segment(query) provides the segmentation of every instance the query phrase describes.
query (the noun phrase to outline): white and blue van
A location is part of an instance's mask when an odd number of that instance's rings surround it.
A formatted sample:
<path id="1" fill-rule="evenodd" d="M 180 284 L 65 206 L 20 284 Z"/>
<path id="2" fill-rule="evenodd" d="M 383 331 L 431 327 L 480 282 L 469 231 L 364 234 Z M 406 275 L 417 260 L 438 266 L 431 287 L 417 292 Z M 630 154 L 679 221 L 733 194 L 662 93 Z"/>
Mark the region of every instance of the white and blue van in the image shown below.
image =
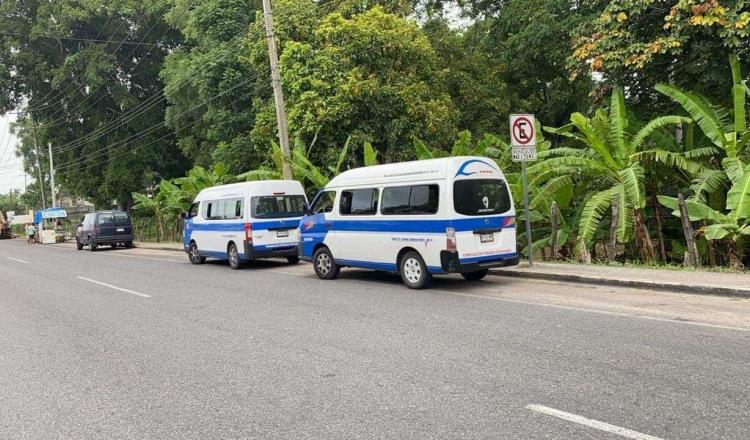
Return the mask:
<path id="1" fill-rule="evenodd" d="M 365 167 L 347 171 L 336 177 L 315 196 L 300 224 L 301 237 L 300 257 L 312 261 L 317 276 L 323 279 L 334 279 L 342 267 L 359 267 L 398 273 L 409 288 L 423 288 L 430 282 L 433 274 L 459 273 L 469 280 L 482 279 L 491 267 L 518 265 L 514 205 L 503 173 L 493 160 L 482 157 L 454 157 Z"/>
<path id="2" fill-rule="evenodd" d="M 243 262 L 260 258 L 286 258 L 291 263 L 298 263 L 299 224 L 307 200 L 302 186 L 298 181 L 282 180 L 269 180 L 223 185 L 204 189 L 198 195 L 185 216 L 184 248 L 192 264 L 202 264 L 209 257 L 227 260 L 232 268 L 239 269 Z"/>

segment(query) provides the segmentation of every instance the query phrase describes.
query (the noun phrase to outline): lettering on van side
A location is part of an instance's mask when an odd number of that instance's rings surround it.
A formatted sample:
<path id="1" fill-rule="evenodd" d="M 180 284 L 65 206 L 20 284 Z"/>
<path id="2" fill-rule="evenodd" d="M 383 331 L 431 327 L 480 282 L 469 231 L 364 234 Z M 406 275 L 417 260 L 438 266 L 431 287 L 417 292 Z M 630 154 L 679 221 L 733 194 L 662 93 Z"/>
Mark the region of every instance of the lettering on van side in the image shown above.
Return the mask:
<path id="1" fill-rule="evenodd" d="M 462 253 L 462 257 L 468 257 L 487 256 L 510 253 L 513 251 L 508 248 L 504 248 L 496 250 L 487 250 L 471 252 Z"/>

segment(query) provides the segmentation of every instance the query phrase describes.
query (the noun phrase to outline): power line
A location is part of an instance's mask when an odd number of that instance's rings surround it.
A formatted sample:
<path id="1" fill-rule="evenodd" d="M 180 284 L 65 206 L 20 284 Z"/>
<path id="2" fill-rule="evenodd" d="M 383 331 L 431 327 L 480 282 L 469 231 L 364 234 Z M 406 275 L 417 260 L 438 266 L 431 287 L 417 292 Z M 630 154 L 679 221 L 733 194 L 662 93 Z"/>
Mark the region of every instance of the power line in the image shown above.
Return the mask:
<path id="1" fill-rule="evenodd" d="M 29 39 L 42 39 L 65 40 L 98 43 L 119 43 L 123 45 L 145 46 L 150 47 L 159 46 L 161 43 L 149 43 L 125 41 L 90 38 L 68 37 L 55 36 L 37 35 L 28 35 Z M 13 36 L 26 36 L 28 34 L 0 31 L 0 35 Z M 185 47 L 195 47 L 195 46 L 180 43 L 180 46 Z"/>

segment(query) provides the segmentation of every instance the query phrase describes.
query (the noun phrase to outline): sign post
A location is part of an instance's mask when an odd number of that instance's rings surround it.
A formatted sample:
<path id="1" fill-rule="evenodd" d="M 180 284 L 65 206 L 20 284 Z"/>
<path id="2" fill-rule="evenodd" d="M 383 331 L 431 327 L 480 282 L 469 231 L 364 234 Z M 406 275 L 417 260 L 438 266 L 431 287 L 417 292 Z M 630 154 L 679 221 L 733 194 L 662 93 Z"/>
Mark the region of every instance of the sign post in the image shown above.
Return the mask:
<path id="1" fill-rule="evenodd" d="M 528 183 L 526 167 L 526 162 L 536 160 L 536 127 L 534 119 L 534 115 L 526 114 L 514 114 L 510 116 L 510 123 L 512 154 L 512 160 L 515 162 L 521 162 L 522 168 L 522 177 L 525 211 L 525 221 L 528 249 L 528 257 L 529 267 L 533 267 L 532 254 L 532 241 L 529 206 Z"/>

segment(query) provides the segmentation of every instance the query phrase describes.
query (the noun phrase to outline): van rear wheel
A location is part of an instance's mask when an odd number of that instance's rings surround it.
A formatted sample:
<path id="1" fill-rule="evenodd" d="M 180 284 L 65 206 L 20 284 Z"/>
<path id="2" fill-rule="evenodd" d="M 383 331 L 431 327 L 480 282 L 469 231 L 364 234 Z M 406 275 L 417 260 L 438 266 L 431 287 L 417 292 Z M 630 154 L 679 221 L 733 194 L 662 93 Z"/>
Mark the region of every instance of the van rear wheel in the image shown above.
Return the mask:
<path id="1" fill-rule="evenodd" d="M 295 264 L 299 263 L 300 259 L 298 256 L 289 256 L 291 257 L 287 257 L 287 261 L 291 264 Z"/>
<path id="2" fill-rule="evenodd" d="M 464 279 L 468 281 L 475 281 L 483 279 L 488 273 L 489 271 L 488 269 L 484 269 L 482 270 L 464 273 L 461 274 Z"/>
<path id="3" fill-rule="evenodd" d="M 399 273 L 405 285 L 411 289 L 422 289 L 428 286 L 433 276 L 428 271 L 423 259 L 416 251 L 410 251 L 403 255 L 400 261 Z"/>
<path id="4" fill-rule="evenodd" d="M 327 247 L 320 247 L 315 253 L 313 257 L 313 264 L 315 273 L 320 279 L 329 280 L 336 278 L 339 274 L 340 270 L 340 266 L 337 265 L 330 251 Z"/>
<path id="5" fill-rule="evenodd" d="M 228 250 L 228 257 L 229 263 L 231 268 L 235 270 L 242 268 L 242 263 L 236 246 L 234 243 L 230 243 Z"/>
<path id="6" fill-rule="evenodd" d="M 89 249 L 92 253 L 93 252 L 97 250 L 97 245 L 93 238 L 89 238 Z"/>

